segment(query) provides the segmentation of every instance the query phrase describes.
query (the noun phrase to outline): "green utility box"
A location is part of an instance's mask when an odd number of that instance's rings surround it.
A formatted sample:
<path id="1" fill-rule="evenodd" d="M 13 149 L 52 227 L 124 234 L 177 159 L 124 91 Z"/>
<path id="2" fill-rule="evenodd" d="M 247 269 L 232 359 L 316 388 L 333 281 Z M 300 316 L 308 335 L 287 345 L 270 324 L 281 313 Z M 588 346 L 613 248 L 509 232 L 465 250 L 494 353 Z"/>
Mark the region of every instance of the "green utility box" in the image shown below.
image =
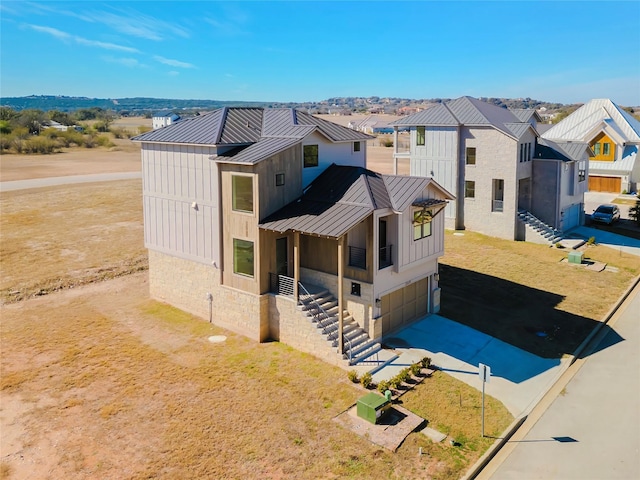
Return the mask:
<path id="1" fill-rule="evenodd" d="M 583 257 L 584 253 L 579 251 L 571 251 L 568 256 L 568 262 L 574 264 L 581 264 L 583 260 Z"/>
<path id="2" fill-rule="evenodd" d="M 386 398 L 374 393 L 370 393 L 360 398 L 357 402 L 357 413 L 358 417 L 362 418 L 374 424 L 378 423 L 379 420 L 390 407 L 391 403 Z"/>

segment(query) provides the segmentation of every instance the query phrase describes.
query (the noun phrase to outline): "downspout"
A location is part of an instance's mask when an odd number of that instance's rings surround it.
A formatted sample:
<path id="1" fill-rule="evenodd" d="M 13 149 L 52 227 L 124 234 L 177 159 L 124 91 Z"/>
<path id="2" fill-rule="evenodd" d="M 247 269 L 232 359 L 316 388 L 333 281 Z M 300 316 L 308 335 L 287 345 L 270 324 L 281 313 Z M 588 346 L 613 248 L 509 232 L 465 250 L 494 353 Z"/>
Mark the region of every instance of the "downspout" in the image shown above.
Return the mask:
<path id="1" fill-rule="evenodd" d="M 456 157 L 458 162 L 456 188 L 456 194 L 455 230 L 462 230 L 465 228 L 464 217 L 464 192 L 465 166 L 465 160 L 461 154 L 461 144 L 462 140 L 461 135 L 461 126 L 458 122 L 456 129 L 457 140 L 456 145 Z"/>
<path id="2" fill-rule="evenodd" d="M 393 161 L 394 159 L 393 168 L 393 174 L 397 176 L 397 172 L 398 168 L 397 169 L 398 159 L 397 155 L 398 153 L 398 127 L 394 125 L 393 138 L 394 149 L 393 152 Z"/>
<path id="3" fill-rule="evenodd" d="M 293 291 L 294 297 L 297 303 L 299 296 L 300 267 L 300 257 L 299 250 L 300 238 L 300 234 L 297 230 L 294 233 L 293 256 L 294 254 L 294 282 Z"/>
<path id="4" fill-rule="evenodd" d="M 339 238 L 337 250 L 338 260 L 338 333 L 338 352 L 340 355 L 344 354 L 344 346 L 343 335 L 344 319 L 343 290 L 344 268 L 343 250 L 344 240 L 344 235 Z"/>

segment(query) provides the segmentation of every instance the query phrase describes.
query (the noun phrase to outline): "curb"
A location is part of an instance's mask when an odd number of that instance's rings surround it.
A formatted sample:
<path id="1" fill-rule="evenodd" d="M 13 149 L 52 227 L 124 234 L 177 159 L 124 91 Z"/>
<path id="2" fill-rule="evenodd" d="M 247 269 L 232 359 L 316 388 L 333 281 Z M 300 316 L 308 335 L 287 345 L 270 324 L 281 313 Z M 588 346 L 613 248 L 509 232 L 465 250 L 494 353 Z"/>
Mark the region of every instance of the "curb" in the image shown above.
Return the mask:
<path id="1" fill-rule="evenodd" d="M 529 406 L 523 415 L 513 421 L 502 434 L 501 438 L 497 439 L 481 457 L 469 469 L 459 480 L 471 480 L 475 479 L 528 418 L 533 409 L 537 406 L 548 392 L 552 389 L 562 376 L 575 361 L 580 357 L 587 346 L 593 339 L 600 332 L 613 316 L 635 288 L 640 284 L 640 275 L 633 280 L 631 284 L 614 305 L 607 313 L 604 318 L 590 333 L 574 352 L 570 361 L 559 372 L 546 390 L 542 392 Z"/>

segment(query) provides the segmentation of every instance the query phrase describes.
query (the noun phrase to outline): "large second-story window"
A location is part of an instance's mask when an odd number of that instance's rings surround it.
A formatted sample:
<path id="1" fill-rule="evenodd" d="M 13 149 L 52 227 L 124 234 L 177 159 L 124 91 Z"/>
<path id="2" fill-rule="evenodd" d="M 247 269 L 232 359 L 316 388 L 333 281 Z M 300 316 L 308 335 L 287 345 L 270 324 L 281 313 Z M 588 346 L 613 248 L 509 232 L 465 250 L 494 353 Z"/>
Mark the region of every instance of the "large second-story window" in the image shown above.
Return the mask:
<path id="1" fill-rule="evenodd" d="M 431 228 L 432 212 L 428 210 L 418 210 L 414 212 L 413 219 L 414 240 L 418 240 L 427 237 L 431 235 Z"/>
<path id="2" fill-rule="evenodd" d="M 476 163 L 476 148 L 474 147 L 467 147 L 466 150 L 466 164 L 469 165 L 475 165 Z"/>
<path id="3" fill-rule="evenodd" d="M 303 164 L 304 168 L 315 167 L 319 166 L 318 151 L 318 145 L 305 145 L 303 148 Z"/>
<path id="4" fill-rule="evenodd" d="M 425 144 L 425 127 L 423 126 L 420 126 L 416 127 L 416 145 L 419 146 L 424 146 Z"/>
<path id="5" fill-rule="evenodd" d="M 234 211 L 249 212 L 253 213 L 253 177 L 249 176 L 232 175 L 232 207 Z"/>

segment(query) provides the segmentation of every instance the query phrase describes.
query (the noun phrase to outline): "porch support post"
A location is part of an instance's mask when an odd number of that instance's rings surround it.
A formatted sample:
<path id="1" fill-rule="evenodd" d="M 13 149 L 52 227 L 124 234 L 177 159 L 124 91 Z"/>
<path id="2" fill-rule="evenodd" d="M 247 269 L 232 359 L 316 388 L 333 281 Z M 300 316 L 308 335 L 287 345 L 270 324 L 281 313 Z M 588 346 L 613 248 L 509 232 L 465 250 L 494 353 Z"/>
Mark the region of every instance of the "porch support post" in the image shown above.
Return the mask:
<path id="1" fill-rule="evenodd" d="M 294 261 L 294 277 L 293 294 L 296 301 L 298 301 L 299 297 L 299 291 L 300 269 L 300 251 L 299 247 L 300 241 L 300 234 L 297 230 L 294 233 L 293 251 Z"/>
<path id="2" fill-rule="evenodd" d="M 343 247 L 344 249 L 344 236 L 341 236 L 338 241 L 337 257 L 338 263 L 338 353 L 342 355 L 344 353 L 343 330 L 344 315 L 343 294 L 344 264 Z"/>
<path id="3" fill-rule="evenodd" d="M 397 176 L 398 167 L 397 169 L 398 161 L 397 155 L 399 150 L 398 139 L 398 128 L 399 127 L 395 126 L 393 132 L 393 145 L 394 143 L 393 152 L 393 174 Z"/>

